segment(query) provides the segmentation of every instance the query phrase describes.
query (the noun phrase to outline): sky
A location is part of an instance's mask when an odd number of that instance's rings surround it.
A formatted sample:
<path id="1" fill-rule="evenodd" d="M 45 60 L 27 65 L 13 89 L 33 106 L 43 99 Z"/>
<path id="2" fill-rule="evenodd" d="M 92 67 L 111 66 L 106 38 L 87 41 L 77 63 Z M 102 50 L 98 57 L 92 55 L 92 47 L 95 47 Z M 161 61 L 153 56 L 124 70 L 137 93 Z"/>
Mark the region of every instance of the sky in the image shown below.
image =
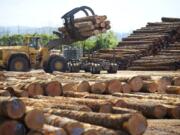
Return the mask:
<path id="1" fill-rule="evenodd" d="M 109 20 L 111 21 L 112 30 L 116 32 L 128 32 L 135 29 L 145 26 L 147 22 L 155 22 L 160 21 L 161 17 L 165 16 L 168 17 L 180 17 L 180 0 L 0 0 L 0 26 L 21 26 L 40 27 L 49 26 L 53 27 L 57 27 L 62 26 L 62 21 L 61 16 L 70 10 L 76 7 L 83 6 L 85 5 L 91 7 L 97 15 L 107 15 Z"/>

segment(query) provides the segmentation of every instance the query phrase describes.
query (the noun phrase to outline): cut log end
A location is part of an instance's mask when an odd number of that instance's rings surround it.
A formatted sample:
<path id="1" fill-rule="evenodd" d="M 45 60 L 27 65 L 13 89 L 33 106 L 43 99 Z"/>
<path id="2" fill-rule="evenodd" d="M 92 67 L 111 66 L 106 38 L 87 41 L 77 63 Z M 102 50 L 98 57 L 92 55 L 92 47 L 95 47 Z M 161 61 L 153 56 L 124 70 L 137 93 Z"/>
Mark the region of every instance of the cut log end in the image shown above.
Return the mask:
<path id="1" fill-rule="evenodd" d="M 157 105 L 154 109 L 154 116 L 157 118 L 163 118 L 167 113 L 167 111 L 166 107 L 165 107 L 161 105 Z"/>
<path id="2" fill-rule="evenodd" d="M 118 92 L 121 92 L 122 90 L 122 86 L 120 81 L 118 80 L 110 80 L 112 81 L 108 82 L 107 93 L 110 94 Z"/>
<path id="3" fill-rule="evenodd" d="M 106 90 L 106 83 L 98 82 L 99 83 L 95 83 L 91 85 L 91 92 L 94 93 L 99 94 L 103 94 Z"/>
<path id="4" fill-rule="evenodd" d="M 7 111 L 6 109 L 7 116 L 13 119 L 17 119 L 22 117 L 24 115 L 25 111 L 25 105 L 20 99 L 14 98 L 12 99 L 11 100 L 7 102 L 7 107 L 6 105 Z"/>
<path id="5" fill-rule="evenodd" d="M 0 135 L 25 135 L 26 134 L 26 130 L 23 124 L 19 123 L 16 121 L 5 121 L 2 125 L 1 123 L 0 131 Z"/>
<path id="6" fill-rule="evenodd" d="M 37 130 L 42 129 L 43 125 L 45 121 L 45 118 L 43 112 L 37 109 L 33 109 L 31 110 L 26 113 L 25 120 L 24 118 L 27 127 L 33 130 Z"/>
<path id="7" fill-rule="evenodd" d="M 90 92 L 91 88 L 89 82 L 87 81 L 83 81 L 79 83 L 77 89 L 78 92 Z"/>
<path id="8" fill-rule="evenodd" d="M 122 84 L 122 92 L 125 93 L 130 93 L 131 92 L 131 88 L 129 84 L 124 82 Z"/>
<path id="9" fill-rule="evenodd" d="M 133 114 L 131 118 L 124 124 L 124 128 L 126 128 L 128 132 L 132 135 L 140 135 L 144 133 L 146 129 L 148 124 L 147 125 L 147 120 L 145 118 L 142 114 L 136 113 L 137 114 Z"/>
<path id="10" fill-rule="evenodd" d="M 136 92 L 140 91 L 143 85 L 143 81 L 141 77 L 137 76 L 133 77 L 128 81 L 128 83 L 130 86 L 132 90 L 132 91 Z"/>
<path id="11" fill-rule="evenodd" d="M 30 97 L 33 97 L 39 95 L 43 95 L 44 93 L 44 91 L 40 83 L 34 82 L 35 83 L 27 84 L 29 85 L 25 87 L 27 87 L 26 90 L 27 90 Z"/>
<path id="12" fill-rule="evenodd" d="M 62 85 L 57 81 L 53 81 L 46 84 L 46 86 L 45 91 L 46 95 L 51 96 L 58 96 L 62 95 Z"/>

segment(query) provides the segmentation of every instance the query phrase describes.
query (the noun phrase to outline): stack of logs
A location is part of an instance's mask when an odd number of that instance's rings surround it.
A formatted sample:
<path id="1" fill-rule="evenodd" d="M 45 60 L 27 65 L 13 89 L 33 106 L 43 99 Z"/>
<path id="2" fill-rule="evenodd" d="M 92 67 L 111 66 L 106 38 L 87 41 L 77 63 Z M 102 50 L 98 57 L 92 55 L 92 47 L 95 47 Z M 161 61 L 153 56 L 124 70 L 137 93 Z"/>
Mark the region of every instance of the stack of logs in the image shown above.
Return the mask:
<path id="1" fill-rule="evenodd" d="M 133 61 L 141 58 L 142 57 L 151 55 L 155 55 L 162 49 L 169 49 L 171 48 L 166 48 L 176 41 L 178 41 L 180 34 L 180 19 L 176 18 L 162 18 L 162 22 L 150 23 L 149 22 L 146 26 L 136 30 L 126 38 L 123 38 L 121 42 L 119 44 L 115 49 L 103 49 L 98 51 L 94 56 L 94 58 L 101 59 L 114 60 L 114 58 L 119 65 L 119 69 L 125 69 L 131 65 Z M 174 53 L 177 53 L 174 57 L 178 57 L 178 52 L 178 51 Z"/>
<path id="2" fill-rule="evenodd" d="M 180 77 L 175 77 L 171 76 L 165 77 L 161 77 L 157 79 L 149 76 L 145 76 L 123 77 L 111 80 L 106 80 L 90 82 L 88 81 L 65 83 L 61 83 L 59 82 L 63 77 L 55 81 L 50 77 L 53 76 L 44 73 L 40 74 L 32 74 L 28 73 L 24 74 L 14 74 L 14 77 L 8 77 L 11 73 L 4 74 L 0 73 L 1 83 L 1 87 L 0 106 L 0 118 L 2 119 L 0 123 L 0 135 L 60 135 L 124 135 L 129 134 L 136 135 L 140 135 L 144 133 L 147 127 L 147 118 L 159 119 L 159 123 L 163 118 L 180 119 L 180 96 L 175 94 L 180 94 Z M 36 78 L 35 80 L 25 80 L 25 78 L 32 78 L 37 75 L 43 78 L 41 81 Z M 16 91 L 27 92 L 29 97 L 18 95 Z M 165 93 L 172 93 L 170 94 L 156 94 L 152 92 Z M 8 91 L 10 95 L 2 94 Z M 36 91 L 43 91 L 42 95 Z M 47 77 L 52 79 L 45 81 Z M 16 96 L 19 98 L 9 97 L 11 96 Z M 61 89 L 60 93 L 56 92 Z M 50 92 L 50 95 L 46 94 Z M 19 84 L 17 80 L 19 80 Z"/>
<path id="3" fill-rule="evenodd" d="M 96 16 L 90 16 L 78 18 L 77 17 L 74 21 L 73 27 L 74 26 L 76 31 L 77 31 L 79 35 L 72 35 L 71 31 L 69 32 L 66 26 L 58 28 L 58 31 L 62 33 L 65 37 L 64 38 L 71 40 L 75 40 L 73 41 L 80 40 L 78 39 L 84 40 L 92 36 L 102 33 L 104 33 L 111 28 L 110 23 L 111 22 L 107 20 L 107 16 L 103 15 L 105 16 L 100 16 L 94 15 Z M 73 25 L 71 24 L 65 24 L 68 25 Z M 81 37 L 78 37 L 79 36 Z"/>
<path id="4" fill-rule="evenodd" d="M 111 94 L 119 92 L 124 93 L 142 92 L 149 93 L 159 93 L 176 94 L 180 94 L 180 77 L 174 77 L 164 76 L 156 78 L 151 78 L 151 76 L 136 76 L 132 77 L 123 77 L 116 79 L 96 81 L 78 81 L 63 83 L 59 82 L 62 80 L 54 80 L 48 81 L 46 82 L 42 80 L 21 81 L 12 82 L 12 81 L 8 83 L 6 82 L 0 82 L 0 96 L 5 96 L 26 97 L 36 97 L 37 95 L 52 96 L 62 96 L 64 92 L 72 91 L 77 92 L 87 92 L 97 94 Z"/>

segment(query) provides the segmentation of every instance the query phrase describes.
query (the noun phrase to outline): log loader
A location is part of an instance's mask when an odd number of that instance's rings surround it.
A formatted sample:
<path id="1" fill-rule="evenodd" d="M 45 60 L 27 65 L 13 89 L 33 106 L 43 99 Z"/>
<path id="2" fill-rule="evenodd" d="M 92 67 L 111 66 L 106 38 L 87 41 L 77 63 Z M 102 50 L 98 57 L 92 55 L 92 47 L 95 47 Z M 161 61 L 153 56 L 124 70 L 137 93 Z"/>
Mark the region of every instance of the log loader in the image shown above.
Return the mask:
<path id="1" fill-rule="evenodd" d="M 52 32 L 58 36 L 58 38 L 51 41 L 45 46 L 40 45 L 39 39 L 41 38 L 34 36 L 30 37 L 26 37 L 25 43 L 22 45 L 10 46 L 6 46 L 0 47 L 0 67 L 9 71 L 28 71 L 32 68 L 42 68 L 47 72 L 51 73 L 54 71 L 59 71 L 64 72 L 68 71 L 73 72 L 79 72 L 82 68 L 86 71 L 90 71 L 92 73 L 101 73 L 99 72 L 103 69 L 107 69 L 108 73 L 116 73 L 118 68 L 116 63 L 112 62 L 109 62 L 109 64 L 103 64 L 106 62 L 102 61 L 100 62 L 94 61 L 89 59 L 84 61 L 84 60 L 79 57 L 76 59 L 67 59 L 69 58 L 68 54 L 67 56 L 51 54 L 49 51 L 55 47 L 65 45 L 63 44 L 70 45 L 74 42 L 87 39 L 88 37 L 82 35 L 74 25 L 75 14 L 81 11 L 85 13 L 86 17 L 90 15 L 95 16 L 94 12 L 91 8 L 86 6 L 81 6 L 83 7 L 76 8 L 72 10 L 65 14 L 62 18 L 65 22 L 64 24 L 71 38 L 67 38 L 63 33 L 57 32 Z M 71 50 L 70 50 L 66 52 L 71 55 Z"/>

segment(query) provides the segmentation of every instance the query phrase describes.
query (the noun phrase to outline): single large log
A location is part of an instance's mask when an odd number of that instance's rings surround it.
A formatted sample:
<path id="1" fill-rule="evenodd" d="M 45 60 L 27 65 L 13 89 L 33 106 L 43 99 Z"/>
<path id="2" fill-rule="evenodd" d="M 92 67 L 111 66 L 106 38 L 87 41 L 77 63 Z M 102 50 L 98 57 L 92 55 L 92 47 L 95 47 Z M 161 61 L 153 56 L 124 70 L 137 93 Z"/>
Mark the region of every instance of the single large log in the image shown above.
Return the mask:
<path id="1" fill-rule="evenodd" d="M 8 91 L 12 96 L 19 97 L 28 97 L 29 95 L 28 96 L 28 91 L 17 89 L 10 86 L 6 86 L 8 87 L 4 87 L 4 90 Z"/>
<path id="2" fill-rule="evenodd" d="M 112 114 L 101 114 L 90 112 L 79 112 L 75 111 L 59 110 L 54 110 L 44 109 L 44 112 L 51 114 L 60 115 L 58 116 L 68 117 L 79 121 L 88 123 L 102 126 L 113 129 L 118 129 L 126 131 L 133 135 L 138 135 L 143 134 L 147 127 L 147 123 L 145 118 L 140 114 L 139 113 L 133 114 L 114 115 L 113 116 L 112 118 Z"/>
<path id="3" fill-rule="evenodd" d="M 60 83 L 57 81 L 51 81 L 47 83 L 44 85 L 45 94 L 48 96 L 58 96 L 62 95 L 63 91 L 61 83 Z"/>
<path id="4" fill-rule="evenodd" d="M 43 112 L 37 109 L 32 109 L 34 108 L 27 107 L 26 110 L 24 120 L 26 126 L 30 129 L 34 130 L 38 130 L 42 129 L 42 128 L 44 124 L 45 119 L 44 116 Z"/>
<path id="5" fill-rule="evenodd" d="M 78 84 L 77 89 L 77 91 L 80 92 L 90 92 L 91 88 L 91 87 L 88 81 L 82 81 Z"/>
<path id="6" fill-rule="evenodd" d="M 43 88 L 39 82 L 32 82 L 34 83 L 23 84 L 25 85 L 15 86 L 19 89 L 22 89 L 27 91 L 29 96 L 32 97 L 39 95 L 43 95 L 44 93 L 44 92 Z"/>
<path id="7" fill-rule="evenodd" d="M 64 85 L 63 86 L 63 91 L 73 91 L 86 92 L 90 92 L 91 88 L 91 87 L 88 81 L 82 81 L 78 83 L 68 83 Z"/>
<path id="8" fill-rule="evenodd" d="M 120 81 L 118 80 L 109 80 L 111 81 L 107 82 L 108 84 L 107 85 L 107 89 L 106 93 L 111 94 L 117 92 L 121 92 L 122 90 L 122 85 Z"/>
<path id="9" fill-rule="evenodd" d="M 143 81 L 141 77 L 139 76 L 135 76 L 133 77 L 128 80 L 128 84 L 129 84 L 133 92 L 134 91 L 135 92 L 140 91 L 143 86 Z"/>
<path id="10" fill-rule="evenodd" d="M 46 114 L 45 116 L 45 120 L 46 124 L 51 125 L 57 127 L 63 128 L 67 133 L 69 135 L 81 135 L 83 133 L 84 129 L 83 125 L 79 122 L 66 118 L 62 117 L 58 117 L 58 116 Z"/>
<path id="11" fill-rule="evenodd" d="M 91 91 L 92 93 L 101 94 L 105 93 L 107 86 L 107 84 L 103 82 L 96 82 L 92 84 L 91 87 Z"/>
<path id="12" fill-rule="evenodd" d="M 84 105 L 78 105 L 64 104 L 61 104 L 57 105 L 51 106 L 51 108 L 62 109 L 70 110 L 83 111 L 91 112 L 92 110 L 88 107 Z"/>
<path id="13" fill-rule="evenodd" d="M 14 119 L 18 119 L 22 117 L 24 115 L 25 111 L 25 105 L 20 99 L 7 97 L 0 97 L 0 115 L 3 116 L 10 117 L 8 118 Z"/>
<path id="14" fill-rule="evenodd" d="M 132 109 L 134 109 L 138 111 L 142 112 L 143 115 L 149 118 L 161 118 L 165 117 L 165 116 L 167 113 L 167 108 L 161 105 L 156 104 L 152 102 L 153 103 L 149 102 L 151 103 L 143 102 L 144 101 L 140 102 L 136 101 L 137 100 L 133 101 L 132 101 L 125 99 L 124 100 L 122 99 L 124 102 L 119 103 L 118 102 L 116 106 L 118 107 L 122 107 Z"/>
<path id="15" fill-rule="evenodd" d="M 137 93 L 130 94 L 126 93 L 115 93 L 112 95 L 117 97 L 124 98 L 122 97 L 131 98 L 141 99 L 139 100 L 143 99 L 153 101 L 151 100 L 156 100 L 156 102 L 159 101 L 159 102 L 167 104 L 167 103 L 171 103 L 171 105 L 176 105 L 177 104 L 175 102 L 178 102 L 180 97 L 179 95 L 177 95 L 171 94 L 173 95 L 167 94 L 161 94 L 155 93 L 157 94 L 152 93 L 148 93 L 148 95 L 145 93 L 141 93 L 139 92 Z M 175 104 L 172 104 L 174 103 L 175 103 Z"/>
<path id="16" fill-rule="evenodd" d="M 92 111 L 96 112 L 109 113 L 112 111 L 112 106 L 111 102 L 106 101 L 102 100 L 85 99 L 76 98 L 62 97 L 48 97 L 42 96 L 40 97 L 36 97 L 39 99 L 44 99 L 44 103 L 46 101 L 52 103 L 50 102 L 54 103 L 53 102 L 57 104 L 65 103 L 68 104 L 66 103 L 72 104 L 85 105 L 92 109 Z M 28 103 L 29 100 L 26 98 L 21 98 L 27 105 Z"/>
<path id="17" fill-rule="evenodd" d="M 48 117 L 50 116 L 51 117 L 46 120 L 50 119 L 52 119 L 48 121 L 50 122 L 51 120 L 52 124 L 50 125 L 53 125 L 57 127 L 62 127 L 60 128 L 68 127 L 63 125 L 66 125 L 68 122 L 69 120 L 70 124 L 69 127 L 75 125 L 75 124 L 72 124 L 76 122 L 76 124 L 79 123 L 80 123 L 81 127 L 80 125 L 81 129 L 83 125 L 83 128 L 81 132 L 80 133 L 84 135 L 90 135 L 88 134 L 93 135 L 118 135 L 120 134 L 115 133 L 117 132 L 116 131 L 109 129 L 99 126 L 97 126 L 90 124 L 79 122 L 78 121 L 67 118 L 62 117 L 55 115 L 50 115 L 46 114 L 47 118 Z M 120 135 L 124 135 L 128 135 L 126 133 L 121 131 L 120 133 L 121 133 Z M 75 135 L 80 134 L 76 132 L 75 132 L 74 131 Z M 71 130 L 70 132 L 72 133 Z"/>
<path id="18" fill-rule="evenodd" d="M 85 21 L 87 22 L 82 22 L 76 23 L 73 25 L 77 28 L 82 28 L 90 26 L 92 26 L 94 24 L 90 21 Z"/>
<path id="19" fill-rule="evenodd" d="M 107 16 L 103 15 L 105 16 L 90 16 L 78 18 L 77 17 L 74 21 L 75 23 L 80 22 L 91 21 L 95 21 L 95 23 L 100 23 L 107 19 Z"/>
<path id="20" fill-rule="evenodd" d="M 26 135 L 26 130 L 23 124 L 16 121 L 10 120 L 6 120 L 1 117 L 0 118 L 0 135 Z"/>

